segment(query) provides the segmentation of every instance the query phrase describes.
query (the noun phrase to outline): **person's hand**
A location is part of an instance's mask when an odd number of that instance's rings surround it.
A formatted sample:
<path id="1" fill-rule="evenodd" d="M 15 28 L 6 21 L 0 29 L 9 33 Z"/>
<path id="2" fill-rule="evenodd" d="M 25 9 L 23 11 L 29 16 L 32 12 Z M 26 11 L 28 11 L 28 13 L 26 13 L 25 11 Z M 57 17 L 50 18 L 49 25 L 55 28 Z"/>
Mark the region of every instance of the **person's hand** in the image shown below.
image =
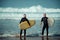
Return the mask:
<path id="1" fill-rule="evenodd" d="M 42 25 L 42 22 L 39 24 Z"/>
<path id="2" fill-rule="evenodd" d="M 40 23 L 41 27 L 43 26 L 43 22 Z"/>
<path id="3" fill-rule="evenodd" d="M 30 27 L 32 26 L 30 25 L 29 25 Z"/>

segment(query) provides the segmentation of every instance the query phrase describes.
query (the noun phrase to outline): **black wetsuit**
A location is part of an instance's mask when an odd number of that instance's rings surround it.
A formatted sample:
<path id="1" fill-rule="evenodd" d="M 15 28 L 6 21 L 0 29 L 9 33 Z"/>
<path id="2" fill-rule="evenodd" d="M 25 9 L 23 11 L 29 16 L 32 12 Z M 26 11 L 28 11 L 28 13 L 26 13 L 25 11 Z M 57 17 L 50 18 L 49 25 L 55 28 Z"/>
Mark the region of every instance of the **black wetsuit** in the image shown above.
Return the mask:
<path id="1" fill-rule="evenodd" d="M 20 23 L 25 22 L 23 21 L 27 21 L 28 24 L 30 25 L 30 24 L 27 18 L 25 17 L 21 19 Z M 26 38 L 26 28 L 24 31 L 24 35 Z M 22 32 L 23 30 L 20 30 L 20 38 L 22 34 Z"/>
<path id="2" fill-rule="evenodd" d="M 43 36 L 44 32 L 44 31 L 46 27 L 47 35 L 48 37 L 48 26 L 49 28 L 48 23 L 48 17 L 43 17 L 41 20 L 42 23 L 43 21 L 43 25 L 42 34 Z"/>
<path id="3" fill-rule="evenodd" d="M 26 19 L 25 17 L 21 19 L 20 23 L 26 21 L 27 21 L 29 25 L 30 25 L 30 24 L 27 18 Z"/>

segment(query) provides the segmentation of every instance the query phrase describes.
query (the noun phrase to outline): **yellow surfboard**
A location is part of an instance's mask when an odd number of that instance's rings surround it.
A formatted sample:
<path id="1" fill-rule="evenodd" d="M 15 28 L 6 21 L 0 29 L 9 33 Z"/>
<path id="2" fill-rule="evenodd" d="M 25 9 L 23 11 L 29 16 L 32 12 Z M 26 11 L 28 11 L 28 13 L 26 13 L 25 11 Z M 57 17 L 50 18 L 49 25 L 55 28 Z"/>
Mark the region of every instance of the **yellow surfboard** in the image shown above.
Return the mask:
<path id="1" fill-rule="evenodd" d="M 53 26 L 54 22 L 54 18 L 48 17 L 48 23 L 49 27 L 52 26 Z M 41 26 L 43 26 L 44 25 L 42 21 Z"/>
<path id="2" fill-rule="evenodd" d="M 27 29 L 31 27 L 35 24 L 35 20 L 29 20 L 29 22 L 31 26 L 30 27 L 27 21 L 25 21 L 19 24 L 20 29 L 25 30 L 23 29 Z"/>

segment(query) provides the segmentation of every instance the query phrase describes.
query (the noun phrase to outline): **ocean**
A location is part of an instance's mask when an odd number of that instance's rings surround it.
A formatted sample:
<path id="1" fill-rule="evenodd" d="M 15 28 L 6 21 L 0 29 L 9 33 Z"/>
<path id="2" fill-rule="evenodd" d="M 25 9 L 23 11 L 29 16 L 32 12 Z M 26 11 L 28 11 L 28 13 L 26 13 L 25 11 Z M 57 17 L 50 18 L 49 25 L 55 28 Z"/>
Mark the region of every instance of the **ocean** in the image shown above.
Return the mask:
<path id="1" fill-rule="evenodd" d="M 20 33 L 20 30 L 19 25 L 18 27 L 21 17 L 24 13 L 0 13 L 0 35 L 7 36 L 12 35 L 16 35 Z M 29 14 L 31 13 L 26 13 L 28 17 L 27 18 L 29 19 L 30 17 L 30 20 L 34 19 L 36 23 L 35 24 L 34 26 L 28 29 L 27 30 L 26 32 L 28 33 L 25 35 L 30 36 L 41 36 L 42 30 L 42 26 L 41 28 L 40 22 L 41 16 L 38 16 L 43 14 L 41 13 L 42 14 L 38 13 L 33 14 L 35 13 L 31 14 L 33 13 Z M 48 17 L 53 17 L 55 20 L 54 25 L 53 26 L 49 27 L 49 36 L 51 36 L 60 35 L 60 15 L 59 17 L 60 13 L 56 12 L 58 13 L 47 13 L 48 15 Z M 46 30 L 45 33 L 44 35 L 46 35 Z M 37 15 L 36 16 L 36 14 L 37 14 Z M 30 16 L 28 16 L 28 15 L 29 15 Z M 32 16 L 31 17 L 31 15 L 32 15 Z M 51 15 L 52 16 L 50 16 L 50 15 Z M 22 35 L 23 35 L 23 34 L 22 33 Z"/>

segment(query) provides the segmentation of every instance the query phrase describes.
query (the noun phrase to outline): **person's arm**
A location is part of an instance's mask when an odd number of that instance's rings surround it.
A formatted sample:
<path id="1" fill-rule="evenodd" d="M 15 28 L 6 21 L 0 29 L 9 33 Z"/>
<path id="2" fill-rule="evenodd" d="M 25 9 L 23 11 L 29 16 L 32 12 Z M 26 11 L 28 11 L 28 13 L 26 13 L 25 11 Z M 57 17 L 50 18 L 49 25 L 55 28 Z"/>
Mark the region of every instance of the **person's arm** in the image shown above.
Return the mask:
<path id="1" fill-rule="evenodd" d="M 42 23 L 43 19 L 43 17 L 41 20 Z"/>
<path id="2" fill-rule="evenodd" d="M 22 20 L 22 18 L 20 22 L 21 24 Z"/>
<path id="3" fill-rule="evenodd" d="M 41 18 L 41 21 L 40 26 L 42 24 L 43 18 Z"/>
<path id="4" fill-rule="evenodd" d="M 47 18 L 48 20 L 48 17 Z"/>
<path id="5" fill-rule="evenodd" d="M 30 26 L 31 26 L 28 19 L 26 19 L 26 20 Z"/>

